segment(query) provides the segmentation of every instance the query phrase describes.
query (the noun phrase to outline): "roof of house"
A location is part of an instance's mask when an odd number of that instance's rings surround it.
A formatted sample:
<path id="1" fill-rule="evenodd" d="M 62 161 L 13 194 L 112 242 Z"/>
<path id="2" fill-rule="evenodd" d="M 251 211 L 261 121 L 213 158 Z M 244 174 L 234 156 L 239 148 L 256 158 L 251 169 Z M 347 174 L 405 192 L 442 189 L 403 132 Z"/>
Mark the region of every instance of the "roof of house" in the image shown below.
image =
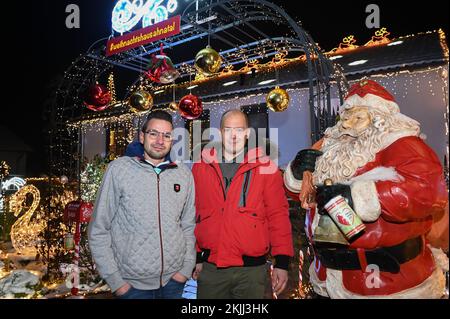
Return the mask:
<path id="1" fill-rule="evenodd" d="M 333 61 L 341 66 L 347 78 L 362 76 L 379 73 L 385 73 L 407 69 L 409 70 L 420 69 L 431 66 L 440 65 L 448 62 L 448 49 L 443 31 L 439 30 L 390 40 L 386 40 L 385 44 L 366 45 L 351 49 L 338 50 L 326 53 Z M 277 78 L 276 72 L 273 68 L 254 74 L 238 74 L 221 78 L 215 78 L 199 83 L 192 93 L 201 97 L 205 100 L 217 98 L 218 95 L 233 94 L 244 91 L 262 91 L 273 87 L 276 83 L 272 82 L 266 85 L 260 85 L 262 81 Z M 308 83 L 308 72 L 306 64 L 300 58 L 288 63 L 278 71 L 278 84 L 285 86 L 293 85 L 297 86 Z M 154 96 L 155 105 L 171 102 L 173 97 L 171 88 L 162 93 Z M 184 88 L 177 88 L 176 93 L 178 97 L 189 94 L 189 90 Z M 224 86 L 223 84 L 232 81 L 237 81 L 234 85 Z M 354 65 L 358 60 L 361 64 Z M 335 59 L 338 55 L 340 59 Z"/>
<path id="2" fill-rule="evenodd" d="M 342 58 L 334 61 L 342 66 L 346 75 L 363 74 L 367 74 L 375 72 L 384 72 L 397 70 L 407 68 L 420 68 L 432 65 L 444 63 L 448 61 L 448 50 L 440 31 L 434 31 L 411 36 L 401 37 L 383 45 L 365 46 L 341 54 Z M 368 60 L 364 64 L 352 66 L 348 65 L 353 61 Z"/>

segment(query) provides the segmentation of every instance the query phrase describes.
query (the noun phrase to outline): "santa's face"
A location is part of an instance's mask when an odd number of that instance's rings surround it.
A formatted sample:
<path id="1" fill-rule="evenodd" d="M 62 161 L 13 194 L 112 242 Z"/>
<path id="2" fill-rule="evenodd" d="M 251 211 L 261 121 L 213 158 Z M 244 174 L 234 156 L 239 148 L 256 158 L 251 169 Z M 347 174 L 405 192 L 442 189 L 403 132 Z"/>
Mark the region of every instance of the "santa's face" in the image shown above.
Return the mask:
<path id="1" fill-rule="evenodd" d="M 339 131 L 343 137 L 350 137 L 355 138 L 359 136 L 371 125 L 372 121 L 371 116 L 367 107 L 363 106 L 356 106 L 345 110 L 341 115 L 341 120 L 339 126 Z"/>

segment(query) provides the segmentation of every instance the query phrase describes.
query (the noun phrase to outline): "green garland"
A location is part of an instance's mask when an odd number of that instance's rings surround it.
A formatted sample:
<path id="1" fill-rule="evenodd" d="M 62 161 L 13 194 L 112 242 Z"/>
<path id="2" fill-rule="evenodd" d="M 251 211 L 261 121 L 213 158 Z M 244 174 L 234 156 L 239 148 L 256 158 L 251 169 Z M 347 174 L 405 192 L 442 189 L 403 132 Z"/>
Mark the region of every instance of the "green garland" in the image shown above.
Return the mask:
<path id="1" fill-rule="evenodd" d="M 86 202 L 90 202 L 94 203 L 96 199 L 97 193 L 100 186 L 109 161 L 107 158 L 103 158 L 97 155 L 96 155 L 92 161 L 86 164 L 86 167 L 80 176 L 81 180 L 81 199 Z"/>

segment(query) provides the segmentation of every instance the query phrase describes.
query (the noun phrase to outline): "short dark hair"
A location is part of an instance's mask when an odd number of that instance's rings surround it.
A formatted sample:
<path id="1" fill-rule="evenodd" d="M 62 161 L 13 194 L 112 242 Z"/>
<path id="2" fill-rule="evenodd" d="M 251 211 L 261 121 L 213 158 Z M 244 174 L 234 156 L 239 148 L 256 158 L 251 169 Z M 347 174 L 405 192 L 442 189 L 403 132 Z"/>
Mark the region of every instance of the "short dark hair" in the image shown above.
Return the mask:
<path id="1" fill-rule="evenodd" d="M 220 122 L 220 127 L 222 130 L 224 122 L 224 121 L 227 115 L 228 116 L 230 114 L 240 114 L 245 117 L 244 118 L 246 123 L 246 125 L 248 129 L 249 125 L 248 115 L 244 112 L 238 109 L 232 109 L 223 113 Z"/>
<path id="2" fill-rule="evenodd" d="M 155 119 L 163 120 L 169 122 L 172 126 L 173 129 L 173 122 L 172 115 L 165 111 L 161 110 L 154 110 L 156 111 L 151 111 L 148 115 L 142 127 L 142 132 L 144 132 L 145 133 L 147 126 L 150 121 L 150 120 Z"/>

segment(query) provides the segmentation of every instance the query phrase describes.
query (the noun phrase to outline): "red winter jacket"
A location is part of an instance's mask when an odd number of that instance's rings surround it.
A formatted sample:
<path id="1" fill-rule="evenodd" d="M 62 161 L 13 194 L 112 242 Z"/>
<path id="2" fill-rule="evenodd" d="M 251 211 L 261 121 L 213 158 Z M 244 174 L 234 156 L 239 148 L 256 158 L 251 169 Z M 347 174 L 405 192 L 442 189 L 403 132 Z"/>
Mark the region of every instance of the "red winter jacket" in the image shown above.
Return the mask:
<path id="1" fill-rule="evenodd" d="M 217 160 L 217 152 L 215 148 L 204 148 L 201 162 L 195 163 L 192 170 L 195 182 L 196 196 L 196 223 L 195 233 L 197 241 L 197 251 L 210 250 L 208 261 L 215 264 L 219 267 L 242 266 L 243 262 L 242 256 L 258 257 L 266 255 L 270 250 L 273 256 L 282 255 L 293 257 L 293 247 L 288 205 L 284 190 L 282 176 L 276 165 L 265 156 L 260 148 L 249 150 L 233 178 L 226 195 L 223 183 L 223 176 Z M 244 206 L 241 198 L 244 187 L 245 175 L 250 170 L 248 183 L 246 200 Z"/>

